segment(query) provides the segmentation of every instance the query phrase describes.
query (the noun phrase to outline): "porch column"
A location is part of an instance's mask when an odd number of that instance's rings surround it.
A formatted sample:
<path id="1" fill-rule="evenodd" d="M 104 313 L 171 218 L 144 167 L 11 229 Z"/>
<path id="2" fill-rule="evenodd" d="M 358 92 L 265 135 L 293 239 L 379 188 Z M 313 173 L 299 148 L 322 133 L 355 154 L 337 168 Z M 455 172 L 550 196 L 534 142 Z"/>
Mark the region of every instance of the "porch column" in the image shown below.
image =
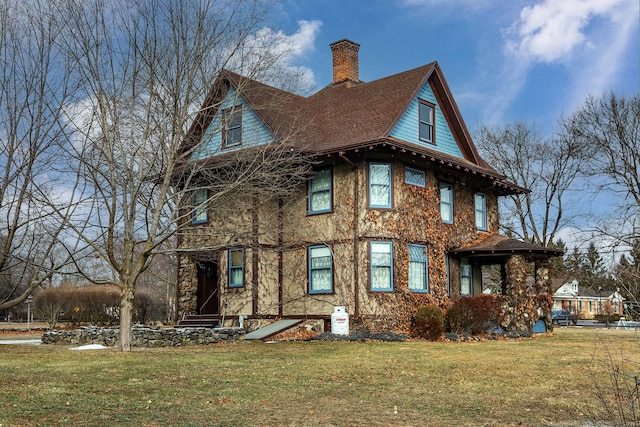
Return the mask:
<path id="1" fill-rule="evenodd" d="M 192 257 L 180 256 L 179 259 L 178 276 L 177 297 L 177 321 L 181 320 L 185 315 L 197 313 L 197 291 L 198 287 L 197 268 L 197 263 Z"/>
<path id="2" fill-rule="evenodd" d="M 538 318 L 544 318 L 547 331 L 553 330 L 552 320 L 553 298 L 553 291 L 550 272 L 550 264 L 548 259 L 535 259 L 535 288 L 536 296 L 535 298 L 536 310 Z"/>
<path id="3" fill-rule="evenodd" d="M 505 314 L 505 318 L 503 325 L 510 331 L 527 332 L 531 332 L 534 321 L 531 316 L 535 313 L 531 299 L 528 294 L 527 283 L 526 261 L 523 255 L 514 255 L 509 257 L 505 266 L 507 279 L 505 284 L 506 292 L 506 305 L 503 309 Z"/>

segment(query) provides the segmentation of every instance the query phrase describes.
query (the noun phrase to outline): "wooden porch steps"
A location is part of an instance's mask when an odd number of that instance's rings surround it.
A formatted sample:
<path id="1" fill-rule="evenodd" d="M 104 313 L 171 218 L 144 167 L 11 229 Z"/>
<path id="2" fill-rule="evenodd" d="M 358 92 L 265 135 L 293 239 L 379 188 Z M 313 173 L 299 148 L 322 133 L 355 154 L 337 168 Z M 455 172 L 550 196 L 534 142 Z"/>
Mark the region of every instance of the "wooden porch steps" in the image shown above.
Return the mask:
<path id="1" fill-rule="evenodd" d="M 176 326 L 179 327 L 190 327 L 194 328 L 198 327 L 213 328 L 217 326 L 220 320 L 220 316 L 215 314 L 208 314 L 204 315 L 188 315 L 183 319 L 179 320 Z"/>

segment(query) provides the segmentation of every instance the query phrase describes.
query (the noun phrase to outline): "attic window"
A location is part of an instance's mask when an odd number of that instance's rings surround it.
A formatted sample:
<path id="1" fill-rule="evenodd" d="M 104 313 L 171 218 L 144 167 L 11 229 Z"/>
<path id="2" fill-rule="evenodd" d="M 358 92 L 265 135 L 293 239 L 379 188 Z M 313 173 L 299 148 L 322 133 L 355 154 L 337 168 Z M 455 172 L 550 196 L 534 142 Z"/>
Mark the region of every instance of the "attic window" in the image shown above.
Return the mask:
<path id="1" fill-rule="evenodd" d="M 435 144 L 434 126 L 434 105 L 423 100 L 419 100 L 419 137 L 420 141 L 426 142 L 430 143 Z"/>
<path id="2" fill-rule="evenodd" d="M 242 109 L 238 107 L 234 107 L 234 108 L 223 110 L 222 117 L 224 125 L 223 130 L 223 143 L 225 148 L 241 145 L 242 139 Z"/>

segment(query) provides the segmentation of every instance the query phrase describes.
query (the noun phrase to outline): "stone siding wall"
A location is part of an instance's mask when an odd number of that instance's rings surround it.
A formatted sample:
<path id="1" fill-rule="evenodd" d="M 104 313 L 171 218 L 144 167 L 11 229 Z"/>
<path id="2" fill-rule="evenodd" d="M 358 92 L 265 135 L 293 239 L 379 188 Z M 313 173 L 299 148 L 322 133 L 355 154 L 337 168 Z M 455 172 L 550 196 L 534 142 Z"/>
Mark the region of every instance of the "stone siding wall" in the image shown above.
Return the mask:
<path id="1" fill-rule="evenodd" d="M 146 328 L 133 328 L 131 346 L 136 347 L 169 347 L 210 344 L 222 342 L 233 342 L 243 340 L 246 330 L 239 328 L 223 328 L 219 329 L 201 328 L 162 328 L 158 329 Z M 119 329 L 115 328 L 87 327 L 82 327 L 75 330 L 57 330 L 45 332 L 42 338 L 42 344 L 80 345 L 97 344 L 108 346 L 115 346 L 117 342 Z"/>

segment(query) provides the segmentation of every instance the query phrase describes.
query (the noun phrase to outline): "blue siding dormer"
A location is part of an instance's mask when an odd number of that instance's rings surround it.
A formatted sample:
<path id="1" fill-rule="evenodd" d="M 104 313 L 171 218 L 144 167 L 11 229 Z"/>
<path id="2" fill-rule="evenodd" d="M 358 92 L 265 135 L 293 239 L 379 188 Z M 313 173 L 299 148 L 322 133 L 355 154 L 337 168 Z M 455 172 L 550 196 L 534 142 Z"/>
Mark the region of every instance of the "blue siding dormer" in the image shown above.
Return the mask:
<path id="1" fill-rule="evenodd" d="M 418 94 L 412 101 L 407 109 L 391 131 L 390 136 L 396 138 L 451 155 L 462 158 L 464 157 L 456 142 L 434 94 L 428 82 L 421 89 Z M 419 137 L 419 100 L 421 99 L 435 105 L 435 145 L 433 144 L 421 141 Z"/>
<path id="2" fill-rule="evenodd" d="M 243 97 L 238 95 L 233 87 L 231 88 L 218 109 L 209 126 L 203 135 L 201 145 L 193 154 L 192 160 L 200 160 L 222 154 L 260 145 L 268 144 L 273 141 L 273 137 L 270 131 L 258 115 L 250 107 Z M 237 109 L 242 106 L 241 143 L 232 147 L 223 147 L 222 140 L 223 133 L 221 124 L 223 113 L 226 109 L 232 108 L 235 105 Z"/>

